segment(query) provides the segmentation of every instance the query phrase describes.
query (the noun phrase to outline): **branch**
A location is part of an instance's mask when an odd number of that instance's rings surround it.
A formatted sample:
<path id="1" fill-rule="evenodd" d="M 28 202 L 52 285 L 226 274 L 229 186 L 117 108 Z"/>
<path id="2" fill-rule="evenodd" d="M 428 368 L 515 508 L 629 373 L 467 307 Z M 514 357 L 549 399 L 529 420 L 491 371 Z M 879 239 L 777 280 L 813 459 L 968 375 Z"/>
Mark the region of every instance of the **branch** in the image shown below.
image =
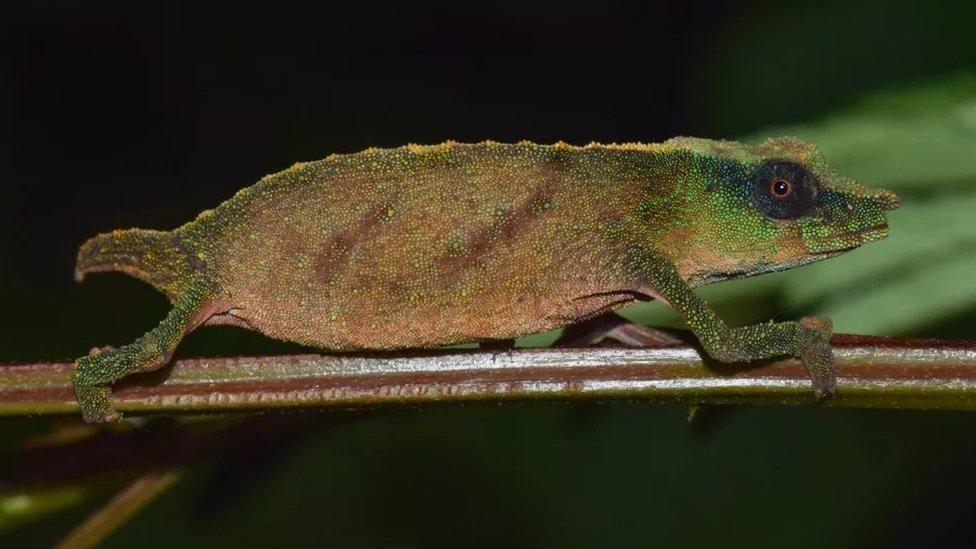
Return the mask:
<path id="1" fill-rule="evenodd" d="M 769 361 L 753 367 L 736 367 L 703 360 L 695 347 L 680 345 L 654 348 L 612 347 L 518 349 L 494 352 L 447 350 L 419 354 L 375 355 L 308 355 L 181 359 L 164 371 L 132 377 L 116 386 L 115 401 L 119 411 L 142 413 L 199 413 L 255 410 L 404 405 L 446 402 L 548 399 L 638 399 L 689 404 L 814 404 L 806 371 L 796 359 Z M 966 342 L 850 336 L 834 337 L 838 374 L 837 394 L 821 403 L 827 406 L 849 407 L 976 410 L 976 342 Z M 72 362 L 0 365 L 0 416 L 77 413 L 70 381 Z"/>

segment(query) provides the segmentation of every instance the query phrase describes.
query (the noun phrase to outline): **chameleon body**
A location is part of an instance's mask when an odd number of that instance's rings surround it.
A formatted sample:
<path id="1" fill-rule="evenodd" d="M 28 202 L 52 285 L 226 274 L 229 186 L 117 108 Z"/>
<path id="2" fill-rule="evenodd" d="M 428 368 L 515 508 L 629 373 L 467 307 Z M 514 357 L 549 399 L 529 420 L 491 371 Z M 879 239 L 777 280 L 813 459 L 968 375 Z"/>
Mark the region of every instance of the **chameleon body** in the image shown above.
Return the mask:
<path id="1" fill-rule="evenodd" d="M 109 384 L 130 373 L 155 369 L 166 363 L 184 334 L 203 324 L 235 324 L 277 338 L 332 350 L 419 348 L 490 339 L 504 339 L 569 325 L 642 299 L 662 299 L 683 315 L 709 355 L 721 361 L 743 361 L 781 355 L 798 355 L 810 369 L 818 395 L 832 391 L 835 371 L 828 341 L 832 326 L 823 318 L 729 329 L 690 289 L 701 284 L 789 268 L 835 255 L 887 235 L 886 210 L 897 208 L 898 198 L 888 191 L 872 189 L 834 174 L 814 146 L 787 137 L 753 145 L 678 137 L 663 143 L 588 146 L 482 143 L 373 149 L 301 164 L 268 176 L 174 231 L 122 230 L 96 236 L 79 249 L 76 279 L 91 271 L 119 270 L 149 282 L 167 295 L 174 307 L 160 325 L 131 344 L 79 358 L 74 378 L 79 404 L 86 421 L 108 421 L 120 417 L 111 407 Z"/>

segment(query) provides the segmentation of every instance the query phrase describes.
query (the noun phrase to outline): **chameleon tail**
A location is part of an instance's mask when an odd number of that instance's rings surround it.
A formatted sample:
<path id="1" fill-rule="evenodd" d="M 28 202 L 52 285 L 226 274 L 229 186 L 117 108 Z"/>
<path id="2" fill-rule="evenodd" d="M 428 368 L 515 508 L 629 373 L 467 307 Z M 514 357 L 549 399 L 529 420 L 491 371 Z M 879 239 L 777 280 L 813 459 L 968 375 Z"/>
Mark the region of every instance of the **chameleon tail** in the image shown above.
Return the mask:
<path id="1" fill-rule="evenodd" d="M 181 242 L 175 233 L 140 229 L 129 229 L 100 234 L 90 239 L 82 245 L 78 253 L 75 271 L 75 279 L 80 282 L 89 272 L 119 271 L 149 283 L 167 295 L 172 300 L 180 294 L 183 285 L 187 283 L 192 273 L 192 266 L 189 261 L 189 250 Z"/>

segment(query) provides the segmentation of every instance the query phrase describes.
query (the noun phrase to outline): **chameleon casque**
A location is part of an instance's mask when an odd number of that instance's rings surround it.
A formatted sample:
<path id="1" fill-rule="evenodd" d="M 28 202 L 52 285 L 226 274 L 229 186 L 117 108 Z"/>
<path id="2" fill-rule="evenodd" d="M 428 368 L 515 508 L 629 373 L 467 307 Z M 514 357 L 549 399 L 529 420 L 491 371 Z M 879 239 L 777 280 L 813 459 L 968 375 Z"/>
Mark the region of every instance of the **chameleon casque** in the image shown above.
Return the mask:
<path id="1" fill-rule="evenodd" d="M 694 286 L 790 268 L 833 256 L 888 235 L 886 211 L 898 207 L 899 197 L 888 191 L 869 188 L 832 172 L 815 146 L 790 138 L 771 139 L 755 146 L 693 138 L 676 138 L 659 144 L 571 145 L 504 144 L 492 142 L 375 149 L 300 164 L 268 176 L 174 231 L 120 230 L 93 237 L 78 252 L 76 279 L 95 271 L 121 271 L 148 282 L 167 295 L 174 307 L 160 324 L 131 344 L 78 358 L 73 380 L 83 417 L 92 422 L 117 420 L 108 385 L 126 375 L 163 366 L 186 333 L 204 324 L 233 324 L 281 339 L 337 351 L 428 347 L 490 339 L 505 339 L 573 324 L 640 300 L 661 299 L 681 314 L 711 358 L 733 363 L 782 355 L 799 356 L 809 370 L 817 396 L 831 393 L 835 383 L 830 320 L 817 318 L 730 328 L 691 290 Z"/>

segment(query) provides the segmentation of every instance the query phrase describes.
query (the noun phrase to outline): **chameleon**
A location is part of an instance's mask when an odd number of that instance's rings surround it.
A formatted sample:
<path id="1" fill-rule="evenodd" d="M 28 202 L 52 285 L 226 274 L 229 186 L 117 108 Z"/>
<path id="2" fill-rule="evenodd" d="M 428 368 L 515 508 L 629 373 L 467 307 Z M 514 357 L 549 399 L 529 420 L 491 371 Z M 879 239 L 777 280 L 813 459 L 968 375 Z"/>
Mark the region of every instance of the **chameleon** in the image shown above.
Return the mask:
<path id="1" fill-rule="evenodd" d="M 654 144 L 541 145 L 533 142 L 417 145 L 333 155 L 270 174 L 172 232 L 141 229 L 117 230 L 90 238 L 79 250 L 74 276 L 80 282 L 88 272 L 121 271 L 151 284 L 168 297 L 173 307 L 157 326 L 128 345 L 93 352 L 76 360 L 73 382 L 82 417 L 87 422 L 116 421 L 121 417 L 111 404 L 111 384 L 129 374 L 157 369 L 167 363 L 184 335 L 202 325 L 229 324 L 324 350 L 351 351 L 431 348 L 456 343 L 507 339 L 575 324 L 642 300 L 660 300 L 679 312 L 710 358 L 736 364 L 779 356 L 797 356 L 806 366 L 818 399 L 832 394 L 837 371 L 829 342 L 833 324 L 823 317 L 729 328 L 693 290 L 696 286 L 787 269 L 834 256 L 889 235 L 886 212 L 898 208 L 899 198 L 890 191 L 872 188 L 832 171 L 816 145 L 785 136 L 754 144 L 681 137 Z"/>

